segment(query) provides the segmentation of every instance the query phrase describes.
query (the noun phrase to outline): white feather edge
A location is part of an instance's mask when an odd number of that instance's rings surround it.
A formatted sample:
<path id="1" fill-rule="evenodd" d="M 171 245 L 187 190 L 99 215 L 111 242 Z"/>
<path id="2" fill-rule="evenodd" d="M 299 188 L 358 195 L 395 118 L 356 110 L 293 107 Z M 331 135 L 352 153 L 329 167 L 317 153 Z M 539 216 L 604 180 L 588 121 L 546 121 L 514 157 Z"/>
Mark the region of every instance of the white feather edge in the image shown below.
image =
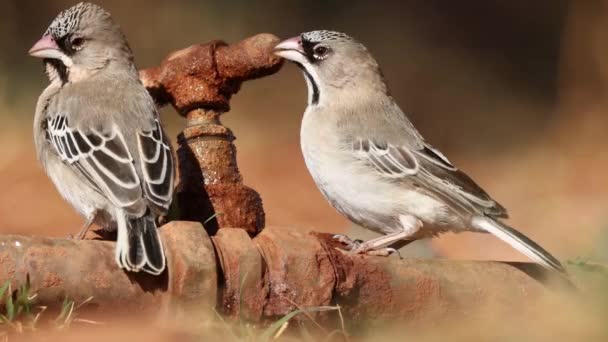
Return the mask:
<path id="1" fill-rule="evenodd" d="M 158 275 L 162 273 L 164 270 L 166 266 L 166 260 L 164 252 L 164 247 L 162 241 L 160 238 L 158 231 L 155 232 L 157 238 L 159 241 L 160 250 L 162 258 L 162 266 L 159 268 L 154 267 L 149 261 L 147 253 L 147 249 L 143 248 L 144 252 L 144 260 L 145 260 L 148 267 L 147 272 L 154 275 Z M 140 236 L 140 241 L 143 247 L 144 245 L 143 236 L 144 235 Z"/>
<path id="2" fill-rule="evenodd" d="M 164 248 L 162 241 L 158 235 L 160 250 L 162 257 L 163 255 L 162 267 L 158 268 L 154 267 L 149 261 L 146 249 L 143 248 L 143 257 L 141 262 L 136 265 L 131 264 L 128 259 L 128 255 L 130 247 L 129 245 L 127 229 L 126 214 L 123 210 L 116 210 L 117 234 L 117 239 L 115 253 L 115 261 L 120 267 L 130 272 L 140 272 L 147 264 L 147 273 L 158 275 L 162 273 L 166 266 L 166 260 L 164 256 Z M 139 235 L 139 241 L 144 247 L 143 235 Z"/>
<path id="3" fill-rule="evenodd" d="M 521 241 L 516 237 L 510 234 L 506 231 L 498 224 L 491 219 L 484 217 L 474 217 L 472 220 L 472 225 L 476 228 L 480 229 L 492 234 L 529 258 L 549 269 L 556 269 L 553 265 L 549 263 L 534 249 L 532 247 Z"/>
<path id="4" fill-rule="evenodd" d="M 157 185 L 164 183 L 168 173 L 169 177 L 173 178 L 173 172 L 167 172 L 170 155 L 168 157 L 166 154 L 170 153 L 170 148 L 163 142 L 153 138 L 153 136 L 152 132 L 138 132 L 139 136 L 137 140 L 140 158 L 147 164 L 151 164 L 160 161 L 158 160 L 162 155 L 163 161 L 162 171 L 158 179 L 153 179 L 150 175 L 147 167 L 142 167 L 142 171 L 147 188 L 149 192 L 159 199 L 165 202 L 160 202 L 152 198 L 149 199 L 156 204 L 161 206 L 166 207 L 166 202 L 170 200 L 171 196 L 170 194 L 162 195 L 155 192 L 152 187 L 152 184 Z M 156 142 L 156 149 L 154 159 L 149 159 L 144 155 L 141 137 L 145 137 L 152 138 L 152 140 Z M 160 130 L 160 124 L 157 119 L 155 121 L 157 126 L 156 129 Z M 171 178 L 171 188 L 173 185 L 173 181 Z"/>
<path id="5" fill-rule="evenodd" d="M 115 253 L 115 259 L 117 264 L 128 271 L 133 271 L 130 267 L 126 260 L 126 256 L 128 252 L 129 246 L 127 234 L 127 229 L 126 216 L 123 210 L 118 209 L 115 213 L 116 220 L 117 226 L 117 239 Z"/>

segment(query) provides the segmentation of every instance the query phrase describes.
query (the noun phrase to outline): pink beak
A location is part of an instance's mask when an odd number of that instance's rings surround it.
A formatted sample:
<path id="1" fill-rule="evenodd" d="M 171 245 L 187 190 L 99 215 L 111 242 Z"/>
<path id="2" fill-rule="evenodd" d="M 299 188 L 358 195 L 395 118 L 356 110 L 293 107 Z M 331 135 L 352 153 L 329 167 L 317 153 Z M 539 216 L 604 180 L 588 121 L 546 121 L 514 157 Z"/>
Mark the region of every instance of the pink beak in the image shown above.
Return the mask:
<path id="1" fill-rule="evenodd" d="M 51 58 L 56 59 L 60 58 L 62 54 L 57 44 L 51 35 L 45 35 L 37 42 L 34 45 L 29 51 L 28 54 L 31 56 L 39 58 Z"/>
<path id="2" fill-rule="evenodd" d="M 297 36 L 292 38 L 285 40 L 280 43 L 274 48 L 274 52 L 279 55 L 280 55 L 281 52 L 286 51 L 297 51 L 301 53 L 304 53 L 301 42 L 301 36 Z"/>

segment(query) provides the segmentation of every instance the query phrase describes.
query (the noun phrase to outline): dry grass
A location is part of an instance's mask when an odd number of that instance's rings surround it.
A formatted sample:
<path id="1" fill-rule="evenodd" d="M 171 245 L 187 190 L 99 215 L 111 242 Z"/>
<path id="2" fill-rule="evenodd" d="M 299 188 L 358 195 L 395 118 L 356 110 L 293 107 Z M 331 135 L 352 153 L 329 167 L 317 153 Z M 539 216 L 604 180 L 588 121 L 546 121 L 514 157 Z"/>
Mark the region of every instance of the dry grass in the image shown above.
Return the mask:
<path id="1" fill-rule="evenodd" d="M 122 341 L 136 340 L 157 341 L 205 341 L 209 340 L 265 342 L 270 341 L 418 341 L 426 342 L 445 341 L 447 337 L 451 341 L 600 341 L 608 339 L 608 328 L 604 323 L 608 313 L 608 273 L 606 268 L 581 262 L 570 265 L 570 269 L 583 290 L 577 293 L 548 292 L 523 306 L 513 307 L 470 307 L 466 312 L 435 321 L 417 321 L 414 317 L 400 322 L 380 321 L 372 317 L 365 319 L 343 316 L 339 307 L 300 308 L 276 320 L 257 324 L 241 321 L 228 321 L 217 313 L 204 310 L 185 313 L 170 317 L 141 318 L 121 316 L 119 310 L 104 320 L 87 320 L 87 312 L 79 312 L 79 307 L 72 302 L 66 300 L 60 313 L 53 314 L 42 311 L 35 305 L 35 295 L 29 294 L 26 287 L 12 293 L 15 302 L 7 306 L 7 287 L 0 288 L 5 290 L 0 305 L 0 342 L 27 341 L 105 341 L 109 340 Z M 319 321 L 316 313 L 326 311 L 325 319 Z M 14 314 L 7 314 L 10 307 Z"/>

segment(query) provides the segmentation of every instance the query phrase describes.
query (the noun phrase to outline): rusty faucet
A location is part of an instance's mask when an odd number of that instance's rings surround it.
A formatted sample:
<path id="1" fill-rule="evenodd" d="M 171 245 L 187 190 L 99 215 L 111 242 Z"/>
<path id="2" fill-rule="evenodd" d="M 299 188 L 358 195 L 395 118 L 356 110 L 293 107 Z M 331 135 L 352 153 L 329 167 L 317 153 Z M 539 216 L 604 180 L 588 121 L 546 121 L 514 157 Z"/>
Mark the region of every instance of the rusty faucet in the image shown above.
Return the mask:
<path id="1" fill-rule="evenodd" d="M 219 41 L 193 46 L 170 54 L 158 67 L 140 71 L 141 80 L 160 105 L 171 103 L 178 113 L 187 119 L 186 128 L 178 137 L 178 160 L 180 179 L 176 197 L 179 219 L 204 223 L 208 232 L 213 236 L 222 227 L 236 227 L 245 229 L 252 237 L 264 228 L 265 218 L 261 197 L 256 191 L 244 185 L 236 160 L 236 149 L 233 143 L 235 138 L 231 130 L 220 123 L 220 116 L 230 109 L 229 103 L 231 96 L 239 91 L 242 82 L 276 73 L 281 68 L 282 60 L 270 53 L 280 39 L 270 34 L 259 34 L 232 45 Z"/>

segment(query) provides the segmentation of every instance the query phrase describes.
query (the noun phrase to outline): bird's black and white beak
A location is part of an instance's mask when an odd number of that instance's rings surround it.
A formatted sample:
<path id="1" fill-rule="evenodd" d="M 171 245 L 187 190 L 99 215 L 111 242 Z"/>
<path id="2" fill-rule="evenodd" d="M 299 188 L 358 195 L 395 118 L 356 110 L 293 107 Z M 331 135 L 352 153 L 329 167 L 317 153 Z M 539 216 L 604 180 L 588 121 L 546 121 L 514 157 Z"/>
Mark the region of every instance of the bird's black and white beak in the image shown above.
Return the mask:
<path id="1" fill-rule="evenodd" d="M 35 43 L 29 51 L 28 54 L 33 57 L 45 59 L 54 59 L 61 60 L 66 67 L 71 66 L 72 60 L 62 51 L 53 37 L 49 34 L 42 37 L 39 41 Z"/>
<path id="2" fill-rule="evenodd" d="M 301 37 L 297 36 L 283 41 L 276 46 L 273 51 L 277 55 L 286 59 L 297 63 L 304 64 L 308 62 L 305 53 L 302 43 Z"/>

